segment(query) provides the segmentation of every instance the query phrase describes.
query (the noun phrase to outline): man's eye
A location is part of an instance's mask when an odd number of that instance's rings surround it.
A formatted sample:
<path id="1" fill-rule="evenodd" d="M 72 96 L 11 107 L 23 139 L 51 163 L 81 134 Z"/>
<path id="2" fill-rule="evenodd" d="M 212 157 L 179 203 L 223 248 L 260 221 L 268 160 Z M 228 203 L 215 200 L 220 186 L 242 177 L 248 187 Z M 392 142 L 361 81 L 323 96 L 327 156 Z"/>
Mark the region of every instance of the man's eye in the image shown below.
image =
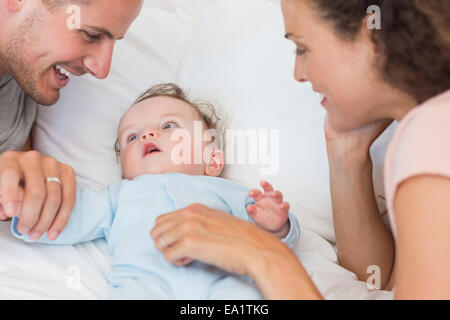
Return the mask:
<path id="1" fill-rule="evenodd" d="M 137 138 L 137 135 L 133 134 L 131 135 L 127 138 L 127 143 L 131 143 L 133 141 Z"/>
<path id="2" fill-rule="evenodd" d="M 163 129 L 169 129 L 174 128 L 178 126 L 177 123 L 173 122 L 168 122 L 170 123 L 166 123 L 163 127 Z"/>
<path id="3" fill-rule="evenodd" d="M 91 34 L 83 30 L 81 30 L 81 33 L 85 41 L 90 42 L 88 43 L 99 41 L 101 38 L 101 36 L 96 34 Z"/>

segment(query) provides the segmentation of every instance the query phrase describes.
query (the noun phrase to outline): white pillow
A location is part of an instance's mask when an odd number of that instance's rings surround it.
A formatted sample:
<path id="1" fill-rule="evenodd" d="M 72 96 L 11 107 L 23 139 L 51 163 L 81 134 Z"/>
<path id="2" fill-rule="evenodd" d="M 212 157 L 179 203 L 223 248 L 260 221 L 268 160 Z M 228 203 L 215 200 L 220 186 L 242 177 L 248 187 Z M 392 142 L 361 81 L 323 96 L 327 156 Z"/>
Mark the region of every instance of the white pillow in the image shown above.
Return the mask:
<path id="1" fill-rule="evenodd" d="M 144 3 L 143 7 L 160 9 L 162 10 L 166 10 L 171 12 L 175 12 L 176 10 L 175 0 L 145 0 Z"/>
<path id="2" fill-rule="evenodd" d="M 119 118 L 143 91 L 156 84 L 175 81 L 179 65 L 185 48 L 190 38 L 195 25 L 185 19 L 180 19 L 180 10 L 175 10 L 174 1 L 146 1 L 141 13 L 128 32 L 125 39 L 117 42 L 113 57 L 111 72 L 106 80 L 98 80 L 88 75 L 79 78 L 73 77 L 68 86 L 61 91 L 61 98 L 54 107 L 39 107 L 37 120 L 33 135 L 33 146 L 41 153 L 52 156 L 61 162 L 71 165 L 75 170 L 80 183 L 94 187 L 100 188 L 120 180 L 121 174 L 113 150 Z M 168 6 L 171 2 L 173 6 L 173 10 Z"/>
<path id="3" fill-rule="evenodd" d="M 209 101 L 216 104 L 217 111 L 223 119 L 222 123 L 223 129 L 279 129 L 279 169 L 276 174 L 264 175 L 264 168 L 271 167 L 264 163 L 242 165 L 226 164 L 223 176 L 250 186 L 258 187 L 261 179 L 267 180 L 284 193 L 286 199 L 302 225 L 331 241 L 335 241 L 330 201 L 328 164 L 323 129 L 325 112 L 320 103 L 320 97 L 313 92 L 309 84 L 300 84 L 294 80 L 293 74 L 295 57 L 294 52 L 296 47 L 283 37 L 285 32 L 280 5 L 276 1 L 262 0 L 215 0 L 203 14 L 198 25 L 196 34 L 185 54 L 179 74 L 179 81 L 185 88 L 190 89 L 191 98 Z M 382 162 L 388 138 L 384 138 L 374 146 L 375 154 L 375 183 L 377 194 L 383 194 L 382 173 Z M 388 132 L 383 136 L 388 136 L 392 133 Z"/>

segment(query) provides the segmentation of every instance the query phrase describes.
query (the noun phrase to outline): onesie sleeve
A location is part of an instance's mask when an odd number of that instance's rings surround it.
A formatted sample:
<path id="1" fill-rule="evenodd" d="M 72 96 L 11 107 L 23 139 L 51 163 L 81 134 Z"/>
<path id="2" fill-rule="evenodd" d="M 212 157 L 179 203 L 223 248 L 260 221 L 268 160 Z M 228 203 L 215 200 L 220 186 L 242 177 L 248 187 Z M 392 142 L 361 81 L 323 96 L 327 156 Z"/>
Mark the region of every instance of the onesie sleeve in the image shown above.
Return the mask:
<path id="1" fill-rule="evenodd" d="M 14 236 L 26 242 L 59 245 L 70 245 L 93 240 L 104 237 L 106 232 L 111 227 L 114 211 L 114 206 L 112 195 L 116 189 L 112 188 L 102 191 L 94 191 L 87 189 L 77 188 L 76 203 L 65 229 L 61 233 L 55 241 L 50 241 L 47 237 L 47 232 L 37 241 L 30 239 L 28 234 L 21 234 L 17 229 L 19 221 L 18 217 L 13 218 L 11 226 L 11 230 Z"/>

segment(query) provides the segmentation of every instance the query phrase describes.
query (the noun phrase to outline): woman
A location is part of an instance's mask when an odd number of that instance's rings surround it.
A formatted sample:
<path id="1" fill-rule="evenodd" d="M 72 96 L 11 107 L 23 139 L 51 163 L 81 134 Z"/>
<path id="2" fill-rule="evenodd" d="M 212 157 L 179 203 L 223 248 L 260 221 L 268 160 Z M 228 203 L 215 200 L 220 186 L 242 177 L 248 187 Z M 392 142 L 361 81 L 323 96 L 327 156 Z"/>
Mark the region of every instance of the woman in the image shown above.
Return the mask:
<path id="1" fill-rule="evenodd" d="M 339 258 L 342 265 L 356 273 L 361 280 L 367 279 L 367 267 L 374 265 L 380 267 L 382 288 L 396 287 L 395 298 L 450 298 L 450 181 L 450 95 L 450 2 L 446 0 L 282 0 L 282 9 L 285 21 L 286 37 L 297 44 L 295 78 L 300 82 L 310 81 L 315 90 L 326 95 L 322 103 L 328 113 L 325 128 L 329 161 L 334 223 Z M 151 234 L 167 260 L 182 266 L 192 259 L 197 259 L 236 273 L 251 276 L 267 299 L 313 299 L 321 297 L 302 265 L 291 251 L 275 238 L 251 225 L 218 211 L 199 205 L 161 216 Z M 393 227 L 394 237 L 383 223 L 377 208 L 372 185 L 372 164 L 369 151 L 371 145 L 393 120 L 401 122 L 389 147 L 385 165 L 385 183 L 389 213 Z M 370 5 L 378 5 L 381 10 L 381 17 L 366 15 Z M 381 29 L 370 29 L 372 18 L 381 18 Z M 161 239 L 169 245 L 162 247 Z"/>

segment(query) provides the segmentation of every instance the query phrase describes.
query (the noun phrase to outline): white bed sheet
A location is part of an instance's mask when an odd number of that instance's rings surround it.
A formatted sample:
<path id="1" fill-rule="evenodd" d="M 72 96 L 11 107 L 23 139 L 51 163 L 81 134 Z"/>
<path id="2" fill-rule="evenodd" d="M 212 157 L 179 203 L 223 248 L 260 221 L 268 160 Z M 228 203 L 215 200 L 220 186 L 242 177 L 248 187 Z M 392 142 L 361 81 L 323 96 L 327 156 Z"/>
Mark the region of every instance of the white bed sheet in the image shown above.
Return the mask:
<path id="1" fill-rule="evenodd" d="M 110 269 L 108 248 L 106 242 L 102 239 L 73 246 L 66 246 L 30 245 L 15 238 L 10 231 L 10 223 L 3 221 L 0 225 L 0 299 L 61 299 L 65 300 L 80 299 L 107 299 L 107 275 Z M 326 299 L 392 299 L 392 292 L 380 290 L 369 290 L 365 282 L 358 281 L 353 273 L 341 267 L 336 263 L 337 259 L 333 245 L 314 232 L 303 229 L 302 234 L 295 251 L 318 288 Z"/>

